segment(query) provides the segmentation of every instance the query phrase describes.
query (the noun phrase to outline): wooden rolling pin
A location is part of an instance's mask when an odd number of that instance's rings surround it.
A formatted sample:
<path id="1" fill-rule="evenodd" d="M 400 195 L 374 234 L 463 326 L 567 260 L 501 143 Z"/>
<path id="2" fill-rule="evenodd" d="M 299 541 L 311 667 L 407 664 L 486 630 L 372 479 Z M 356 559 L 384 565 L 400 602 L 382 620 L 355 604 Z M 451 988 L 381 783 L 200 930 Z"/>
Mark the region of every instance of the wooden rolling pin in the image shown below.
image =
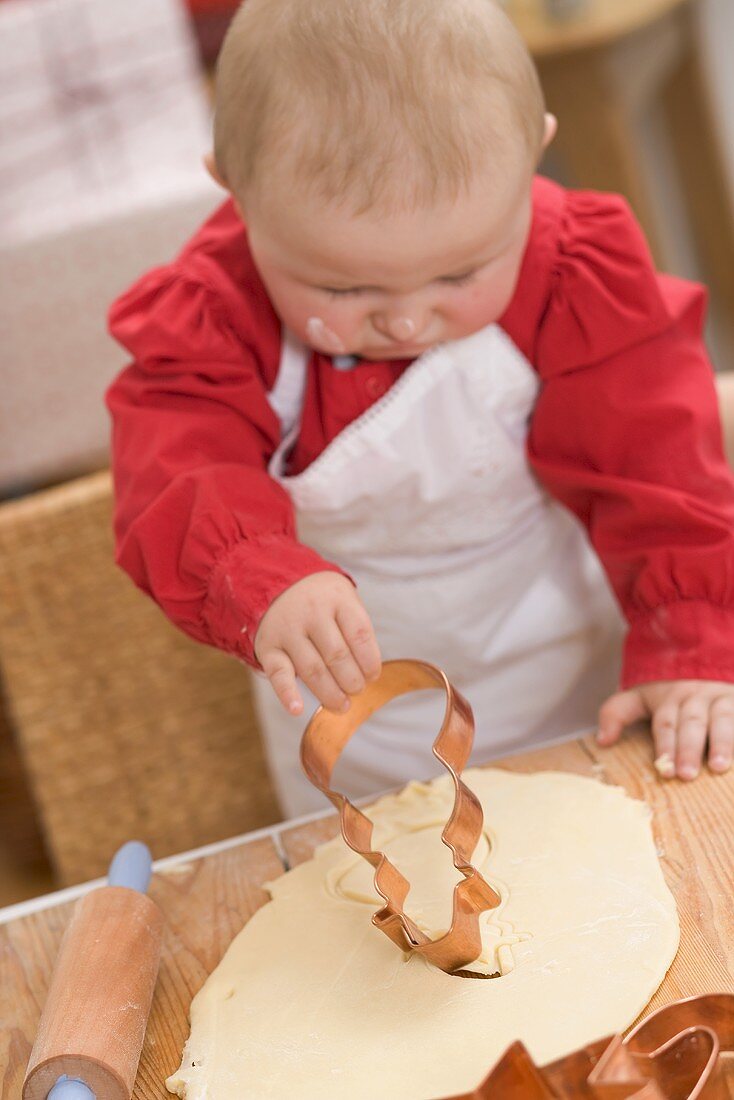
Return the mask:
<path id="1" fill-rule="evenodd" d="M 145 894 L 151 875 L 151 857 L 146 846 L 133 841 L 121 848 L 111 863 L 107 886 L 93 890 L 78 902 L 62 943 L 23 1086 L 23 1100 L 131 1100 L 160 960 L 163 920 L 159 907 Z"/>

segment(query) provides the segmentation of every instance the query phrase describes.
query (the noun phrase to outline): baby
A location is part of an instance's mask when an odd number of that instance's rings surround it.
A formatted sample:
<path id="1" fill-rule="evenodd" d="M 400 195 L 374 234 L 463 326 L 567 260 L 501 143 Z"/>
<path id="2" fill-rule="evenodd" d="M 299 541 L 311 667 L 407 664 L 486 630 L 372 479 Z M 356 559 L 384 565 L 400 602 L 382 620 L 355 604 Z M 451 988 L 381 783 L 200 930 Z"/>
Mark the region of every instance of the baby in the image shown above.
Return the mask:
<path id="1" fill-rule="evenodd" d="M 231 195 L 171 264 L 147 274 L 111 308 L 111 329 L 135 359 L 111 388 L 119 562 L 180 628 L 251 663 L 268 754 L 284 808 L 294 814 L 322 804 L 298 770 L 298 741 L 308 705 L 343 710 L 388 657 L 416 657 L 440 665 L 472 704 L 477 722 L 476 755 L 482 760 L 599 724 L 599 741 L 611 745 L 627 724 L 649 717 L 661 771 L 691 780 L 698 773 L 707 744 L 710 770 L 726 772 L 734 750 L 734 482 L 723 457 L 714 386 L 701 335 L 705 301 L 703 289 L 656 273 L 643 238 L 623 199 L 611 195 L 568 191 L 534 174 L 554 131 L 528 51 L 495 0 L 246 0 L 232 24 L 219 61 L 212 174 Z M 377 714 L 349 747 L 340 778 L 356 796 L 427 774 L 430 733 L 438 727 L 431 693 L 419 693 Z"/>

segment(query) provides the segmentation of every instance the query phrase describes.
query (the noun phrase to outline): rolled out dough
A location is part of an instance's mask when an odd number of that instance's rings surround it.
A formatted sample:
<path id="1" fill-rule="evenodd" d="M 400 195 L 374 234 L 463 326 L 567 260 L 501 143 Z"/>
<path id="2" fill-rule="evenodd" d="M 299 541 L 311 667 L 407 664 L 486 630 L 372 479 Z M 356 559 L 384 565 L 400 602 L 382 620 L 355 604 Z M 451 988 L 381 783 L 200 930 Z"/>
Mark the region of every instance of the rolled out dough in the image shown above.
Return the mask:
<path id="1" fill-rule="evenodd" d="M 659 985 L 677 950 L 679 933 L 675 902 L 665 884 L 656 855 L 647 806 L 598 781 L 560 773 L 520 775 L 497 770 L 471 770 L 463 776 L 482 802 L 487 830 L 474 859 L 504 899 L 500 908 L 483 916 L 483 955 L 474 968 L 502 976 L 483 980 L 446 975 L 414 955 L 405 956 L 370 923 L 377 904 L 369 866 L 337 839 L 318 849 L 314 857 L 269 885 L 272 901 L 254 914 L 191 1005 L 192 1028 L 179 1071 L 166 1081 L 168 1089 L 189 1100 L 373 1099 L 428 1100 L 474 1089 L 512 1040 L 522 1039 L 540 1064 L 631 1024 Z M 446 928 L 455 873 L 439 832 L 452 807 L 453 793 L 448 775 L 430 784 L 411 784 L 398 794 L 382 798 L 369 812 L 375 823 L 375 843 L 386 850 L 413 884 L 407 911 L 435 936 Z"/>

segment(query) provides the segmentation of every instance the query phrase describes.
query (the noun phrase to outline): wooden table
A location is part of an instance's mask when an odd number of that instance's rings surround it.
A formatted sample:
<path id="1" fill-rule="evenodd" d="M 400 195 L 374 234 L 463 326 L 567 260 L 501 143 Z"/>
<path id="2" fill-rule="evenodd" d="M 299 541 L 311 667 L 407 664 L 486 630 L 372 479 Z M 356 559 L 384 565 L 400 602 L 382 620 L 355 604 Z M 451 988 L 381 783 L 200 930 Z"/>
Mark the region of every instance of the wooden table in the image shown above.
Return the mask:
<path id="1" fill-rule="evenodd" d="M 653 769 L 649 736 L 635 732 L 612 750 L 600 750 L 591 738 L 574 740 L 501 762 L 498 766 L 521 772 L 564 770 L 625 787 L 631 795 L 646 800 L 654 810 L 654 828 L 666 879 L 677 900 L 681 925 L 681 948 L 665 980 L 650 1004 L 650 1009 L 682 996 L 709 991 L 734 991 L 734 773 L 716 778 L 704 772 L 693 784 L 660 781 Z M 310 856 L 315 846 L 337 832 L 334 814 L 301 825 L 288 824 L 157 863 L 151 893 L 163 908 L 167 921 L 162 964 L 134 1097 L 138 1100 L 161 1100 L 168 1096 L 162 1081 L 179 1066 L 180 1052 L 188 1033 L 187 1013 L 192 998 L 243 924 L 268 899 L 262 885 Z M 0 1100 L 17 1100 L 56 953 L 79 887 L 1 912 L 0 919 Z"/>

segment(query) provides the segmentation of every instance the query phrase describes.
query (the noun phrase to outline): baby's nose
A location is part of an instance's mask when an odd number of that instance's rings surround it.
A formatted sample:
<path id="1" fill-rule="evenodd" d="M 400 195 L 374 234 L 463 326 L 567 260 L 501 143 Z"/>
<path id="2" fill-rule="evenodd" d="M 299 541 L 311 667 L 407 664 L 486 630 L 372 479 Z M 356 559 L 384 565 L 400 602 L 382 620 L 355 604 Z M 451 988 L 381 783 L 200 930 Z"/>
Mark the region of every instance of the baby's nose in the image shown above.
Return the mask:
<path id="1" fill-rule="evenodd" d="M 388 338 L 400 343 L 406 343 L 418 338 L 425 327 L 425 321 L 415 314 L 397 314 L 395 315 L 383 315 L 375 319 L 376 328 Z"/>
<path id="2" fill-rule="evenodd" d="M 398 317 L 390 324 L 391 332 L 394 338 L 401 341 L 407 341 L 415 337 L 417 330 L 417 326 L 414 320 L 408 317 Z"/>

